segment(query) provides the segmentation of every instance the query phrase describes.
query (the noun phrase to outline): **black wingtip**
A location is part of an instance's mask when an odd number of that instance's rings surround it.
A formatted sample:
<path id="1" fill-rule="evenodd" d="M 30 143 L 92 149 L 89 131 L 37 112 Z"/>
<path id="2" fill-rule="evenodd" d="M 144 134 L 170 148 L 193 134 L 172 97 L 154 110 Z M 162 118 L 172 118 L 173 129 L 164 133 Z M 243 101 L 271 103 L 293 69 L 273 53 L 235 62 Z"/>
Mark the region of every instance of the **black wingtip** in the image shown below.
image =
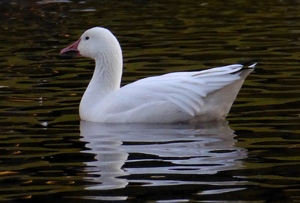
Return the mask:
<path id="1" fill-rule="evenodd" d="M 243 68 L 254 68 L 258 62 L 257 61 L 259 60 L 255 59 L 246 59 L 248 60 L 239 61 L 239 65 L 240 64 L 244 66 Z"/>

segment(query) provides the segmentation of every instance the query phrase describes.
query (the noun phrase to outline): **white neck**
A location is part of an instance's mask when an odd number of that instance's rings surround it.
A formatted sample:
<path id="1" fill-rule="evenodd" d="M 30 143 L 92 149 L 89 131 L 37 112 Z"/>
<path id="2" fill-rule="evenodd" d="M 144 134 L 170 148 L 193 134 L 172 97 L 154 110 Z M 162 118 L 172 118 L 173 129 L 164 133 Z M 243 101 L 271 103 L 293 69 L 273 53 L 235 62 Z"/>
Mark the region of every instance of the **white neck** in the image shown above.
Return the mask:
<path id="1" fill-rule="evenodd" d="M 95 59 L 95 63 L 96 63 L 94 72 L 91 80 L 82 98 L 80 105 L 80 115 L 82 119 L 87 120 L 84 118 L 88 117 L 90 118 L 96 111 L 98 105 L 102 100 L 104 98 L 113 92 L 119 89 L 121 81 L 123 64 L 121 49 L 120 47 L 114 47 L 114 49 L 110 49 L 113 51 L 108 51 L 104 53 L 99 53 Z"/>

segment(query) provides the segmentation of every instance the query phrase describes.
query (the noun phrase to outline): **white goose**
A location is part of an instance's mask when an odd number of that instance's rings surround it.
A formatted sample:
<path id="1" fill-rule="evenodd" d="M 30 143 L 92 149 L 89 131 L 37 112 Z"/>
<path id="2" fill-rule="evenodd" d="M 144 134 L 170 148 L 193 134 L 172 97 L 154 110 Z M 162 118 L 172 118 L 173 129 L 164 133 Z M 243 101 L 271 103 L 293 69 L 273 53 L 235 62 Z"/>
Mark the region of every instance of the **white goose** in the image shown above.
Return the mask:
<path id="1" fill-rule="evenodd" d="M 197 122 L 219 120 L 225 119 L 245 79 L 252 70 L 256 64 L 250 66 L 244 69 L 242 64 L 237 64 L 209 69 L 207 70 L 191 72 L 181 72 L 171 73 L 159 76 L 142 79 L 127 85 L 120 88 L 123 67 L 122 52 L 119 42 L 116 38 L 109 30 L 99 27 L 94 27 L 84 32 L 80 39 L 66 48 L 61 50 L 60 54 L 69 53 L 76 53 L 94 59 L 96 64 L 92 78 L 82 98 L 79 109 L 81 119 L 86 121 L 108 123 L 166 123 Z"/>

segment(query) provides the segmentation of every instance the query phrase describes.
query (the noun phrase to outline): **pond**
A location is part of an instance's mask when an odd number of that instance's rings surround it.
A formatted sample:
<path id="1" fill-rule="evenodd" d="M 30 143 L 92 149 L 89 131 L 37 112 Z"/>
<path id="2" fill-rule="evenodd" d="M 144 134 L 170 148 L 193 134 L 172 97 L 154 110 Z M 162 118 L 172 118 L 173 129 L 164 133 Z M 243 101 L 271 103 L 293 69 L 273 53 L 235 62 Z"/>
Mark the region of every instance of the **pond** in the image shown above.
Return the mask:
<path id="1" fill-rule="evenodd" d="M 15 202 L 41 201 L 46 202 L 133 202 L 300 202 L 300 197 L 300 53 L 300 0 L 252 1 L 208 1 L 184 0 L 164 1 L 130 0 L 126 1 L 28 0 L 0 0 L 0 17 L 1 21 L 0 44 L 0 185 L 0 201 Z M 78 113 L 78 105 L 93 72 L 94 62 L 86 58 L 65 59 L 59 55 L 60 50 L 79 38 L 82 32 L 94 26 L 108 27 L 119 39 L 124 55 L 124 69 L 122 85 L 147 77 L 171 72 L 200 70 L 255 59 L 259 64 L 246 80 L 226 120 L 222 122 L 173 125 L 151 124 L 98 124 L 80 121 Z"/>

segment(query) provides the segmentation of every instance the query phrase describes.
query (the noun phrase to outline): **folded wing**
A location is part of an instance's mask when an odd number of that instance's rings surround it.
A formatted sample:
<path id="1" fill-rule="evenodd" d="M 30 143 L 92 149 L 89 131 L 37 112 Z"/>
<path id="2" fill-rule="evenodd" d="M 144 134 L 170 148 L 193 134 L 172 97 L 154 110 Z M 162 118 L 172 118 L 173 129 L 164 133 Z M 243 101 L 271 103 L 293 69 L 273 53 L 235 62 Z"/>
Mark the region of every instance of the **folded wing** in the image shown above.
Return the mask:
<path id="1" fill-rule="evenodd" d="M 116 113 L 118 117 L 123 116 L 130 117 L 130 113 L 135 115 L 139 112 L 145 116 L 154 117 L 151 112 L 154 114 L 159 111 L 166 111 L 166 114 L 174 110 L 174 117 L 181 117 L 177 115 L 179 111 L 185 115 L 184 118 L 191 118 L 200 114 L 203 108 L 210 104 L 205 104 L 205 98 L 211 93 L 221 89 L 226 86 L 246 76 L 241 75 L 243 65 L 236 64 L 202 71 L 190 72 L 184 72 L 172 73 L 154 77 L 145 78 L 125 86 L 111 95 L 115 99 L 110 102 L 106 101 L 103 107 L 105 112 L 111 115 Z M 106 98 L 109 100 L 110 97 Z"/>

